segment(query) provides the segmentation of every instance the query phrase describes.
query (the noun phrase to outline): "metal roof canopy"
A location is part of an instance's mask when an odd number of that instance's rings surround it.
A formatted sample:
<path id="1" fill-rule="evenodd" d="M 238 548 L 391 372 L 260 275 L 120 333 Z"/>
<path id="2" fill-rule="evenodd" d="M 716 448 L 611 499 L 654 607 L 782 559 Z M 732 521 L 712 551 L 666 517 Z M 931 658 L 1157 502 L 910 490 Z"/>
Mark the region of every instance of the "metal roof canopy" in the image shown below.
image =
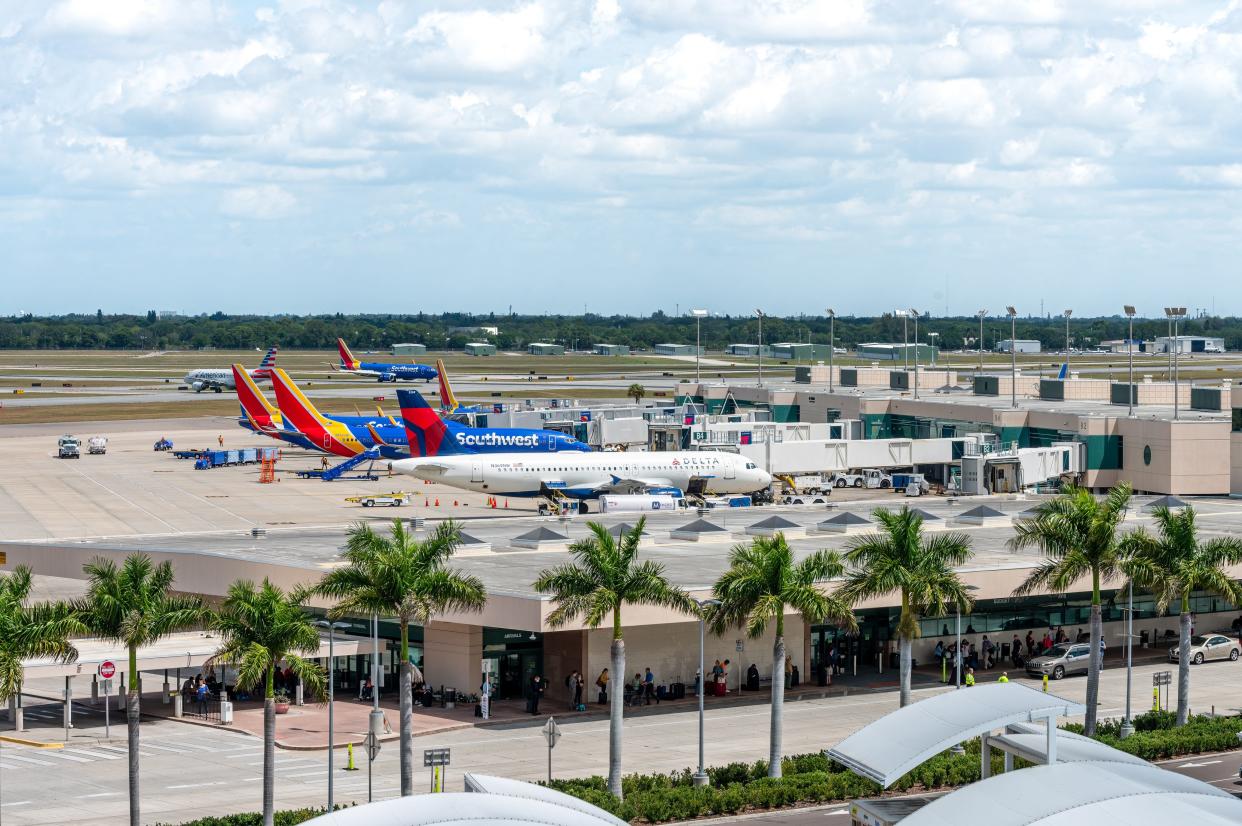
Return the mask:
<path id="1" fill-rule="evenodd" d="M 1242 802 L 1227 792 L 1195 779 L 1144 763 L 1089 761 L 1039 766 L 999 775 L 961 788 L 930 803 L 902 820 L 902 826 L 1097 826 L 1102 823 L 1192 823 L 1196 826 L 1225 826 L 1242 822 Z"/>
<path id="2" fill-rule="evenodd" d="M 1084 705 L 1015 683 L 990 683 L 961 690 L 942 693 L 899 709 L 866 726 L 827 751 L 827 756 L 886 788 L 923 762 L 955 745 L 1012 724 L 1045 721 L 1049 735 L 1048 754 L 1056 760 L 1056 718 L 1086 713 Z"/>
<path id="3" fill-rule="evenodd" d="M 1057 729 L 1056 760 L 1062 762 L 1108 761 L 1146 765 L 1148 761 L 1114 748 L 1094 739 L 1062 729 Z M 1046 732 L 1042 726 L 1026 723 L 1009 725 L 1004 734 L 988 736 L 988 746 L 1037 764 L 1047 764 Z"/>
<path id="4" fill-rule="evenodd" d="M 309 822 L 315 826 L 511 826 L 518 823 L 527 826 L 626 826 L 625 822 L 595 806 L 561 792 L 529 783 L 481 775 L 465 774 L 465 793 L 448 793 L 402 797 L 357 806 L 322 815 Z"/>

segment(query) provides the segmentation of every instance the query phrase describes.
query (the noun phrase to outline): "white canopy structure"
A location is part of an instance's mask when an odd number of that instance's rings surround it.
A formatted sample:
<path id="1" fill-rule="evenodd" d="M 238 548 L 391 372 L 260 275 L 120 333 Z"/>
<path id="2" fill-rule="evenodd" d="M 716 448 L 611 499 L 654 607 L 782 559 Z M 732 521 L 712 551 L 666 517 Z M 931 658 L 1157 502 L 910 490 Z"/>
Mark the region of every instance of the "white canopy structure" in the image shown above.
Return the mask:
<path id="1" fill-rule="evenodd" d="M 1221 826 L 1242 824 L 1242 801 L 1204 782 L 1144 763 L 1089 761 L 1040 766 L 994 776 L 934 800 L 901 820 L 901 826 L 1100 826 L 1104 824 L 1167 824 L 1184 823 L 1196 826 Z"/>
<path id="2" fill-rule="evenodd" d="M 597 807 L 566 794 L 534 784 L 486 775 L 466 774 L 465 780 L 466 793 L 446 793 L 397 798 L 336 811 L 309 821 L 308 826 L 628 826 L 625 822 Z"/>
<path id="3" fill-rule="evenodd" d="M 1045 756 L 1053 762 L 1057 759 L 1057 718 L 1085 713 L 1086 706 L 1012 682 L 987 684 L 939 694 L 900 709 L 866 726 L 826 752 L 828 757 L 887 788 L 908 772 L 932 757 L 958 744 L 1013 724 L 1043 722 L 1046 741 Z"/>

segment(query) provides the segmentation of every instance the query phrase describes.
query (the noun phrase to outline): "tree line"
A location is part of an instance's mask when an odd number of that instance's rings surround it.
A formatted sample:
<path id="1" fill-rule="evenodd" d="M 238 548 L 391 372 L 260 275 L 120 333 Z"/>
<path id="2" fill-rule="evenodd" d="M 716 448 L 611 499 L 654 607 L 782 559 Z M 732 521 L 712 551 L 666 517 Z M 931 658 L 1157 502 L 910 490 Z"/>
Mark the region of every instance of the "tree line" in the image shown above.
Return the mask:
<path id="1" fill-rule="evenodd" d="M 397 343 L 419 343 L 433 350 L 460 350 L 470 341 L 488 340 L 503 349 L 522 348 L 533 342 L 551 342 L 582 350 L 604 342 L 646 350 L 661 342 L 694 343 L 696 334 L 695 318 L 655 313 L 649 316 L 447 314 L 379 315 L 227 315 L 219 312 L 194 316 L 166 316 L 150 310 L 146 315 L 112 315 L 98 311 L 95 315 L 28 316 L 0 318 L 0 349 L 71 349 L 110 350 L 249 349 L 276 345 L 288 349 L 333 349 L 338 336 L 357 349 L 387 350 Z M 869 317 L 837 316 L 834 332 L 837 346 L 853 347 L 865 342 L 900 342 L 914 327 L 893 314 Z M 920 340 L 937 343 L 944 349 L 975 348 L 980 331 L 977 317 L 924 316 L 919 323 Z M 763 342 L 828 342 L 829 324 L 827 317 L 807 315 L 784 317 L 764 317 Z M 758 342 L 758 319 L 752 316 L 711 316 L 701 320 L 701 341 L 706 348 L 719 351 L 730 344 Z M 1115 316 L 1070 319 L 1071 345 L 1084 350 L 1106 340 L 1126 338 L 1129 332 L 1127 318 Z M 1182 333 L 1224 338 L 1227 349 L 1242 349 L 1242 318 L 1203 316 L 1182 321 Z M 1016 325 L 1018 338 L 1039 340 L 1048 350 L 1065 346 L 1065 319 L 1058 317 L 1019 317 Z M 1011 335 L 1008 318 L 985 318 L 983 338 L 986 349 Z M 1147 340 L 1168 334 L 1166 319 L 1135 319 L 1134 337 Z M 496 327 L 500 333 L 493 335 L 475 328 Z"/>
<path id="2" fill-rule="evenodd" d="M 452 520 L 440 524 L 430 536 L 420 540 L 397 519 L 386 534 L 362 523 L 349 529 L 342 565 L 311 586 L 286 591 L 268 582 L 235 581 L 218 607 L 212 608 L 196 597 L 175 595 L 172 565 L 133 553 L 120 565 L 101 559 L 87 564 L 88 594 L 78 602 L 28 604 L 32 575 L 27 567 L 0 576 L 0 701 L 21 694 L 24 660 L 39 657 L 70 663 L 78 657 L 72 639 L 89 633 L 127 647 L 130 823 L 140 824 L 138 649 L 180 630 L 211 628 L 221 642 L 210 663 L 235 667 L 238 687 L 264 696 L 263 814 L 265 826 L 274 823 L 275 670 L 288 667 L 314 696 L 330 678 L 316 662 L 321 640 L 308 604 L 313 595 L 334 600 L 327 616 L 397 617 L 401 628 L 400 707 L 400 783 L 402 795 L 413 794 L 413 700 L 408 628 L 442 614 L 481 611 L 488 597 L 481 580 L 450 567 L 461 533 Z M 601 678 L 604 693 L 611 689 L 608 789 L 620 800 L 626 653 L 622 612 L 627 605 L 654 605 L 702 619 L 716 635 L 738 628 L 753 639 L 773 629 L 768 775 L 781 777 L 786 612 L 798 613 L 808 624 L 829 621 L 848 631 L 857 627 L 852 606 L 875 598 L 897 597 L 901 607 L 894 630 L 900 651 L 900 702 L 911 702 L 912 643 L 919 635 L 919 620 L 972 610 L 971 592 L 956 570 L 972 557 L 971 538 L 960 532 L 926 534 L 918 511 L 876 509 L 877 530 L 854 538 L 842 554 L 824 549 L 797 560 L 782 533 L 735 545 L 709 599 L 697 600 L 668 580 L 660 563 L 639 558 L 645 518 L 618 536 L 599 523 L 588 523 L 589 536 L 570 545 L 570 561 L 539 573 L 533 587 L 551 598 L 550 628 L 573 624 L 612 628 L 611 679 Z M 1193 508 L 1155 510 L 1156 533 L 1120 530 L 1131 501 L 1130 487 L 1121 484 L 1102 499 L 1072 486 L 1017 523 L 1011 548 L 1038 548 L 1045 557 L 1014 593 L 1065 592 L 1084 580 L 1091 582 L 1090 656 L 1085 733 L 1095 734 L 1102 637 L 1101 582 L 1118 576 L 1155 597 L 1161 612 L 1175 607 L 1180 616 L 1178 726 L 1186 724 L 1189 714 L 1191 593 L 1206 592 L 1242 604 L 1242 589 L 1227 572 L 1242 561 L 1242 539 L 1199 537 Z M 707 675 L 700 672 L 696 685 L 703 691 Z"/>

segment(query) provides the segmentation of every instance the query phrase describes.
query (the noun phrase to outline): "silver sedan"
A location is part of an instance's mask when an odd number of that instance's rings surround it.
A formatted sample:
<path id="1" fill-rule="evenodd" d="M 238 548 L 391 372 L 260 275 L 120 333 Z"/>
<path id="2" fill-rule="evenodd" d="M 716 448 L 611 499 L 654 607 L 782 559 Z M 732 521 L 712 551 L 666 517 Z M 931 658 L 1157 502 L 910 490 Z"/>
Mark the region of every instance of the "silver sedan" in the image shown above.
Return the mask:
<path id="1" fill-rule="evenodd" d="M 1197 665 L 1209 660 L 1226 660 L 1237 661 L 1242 654 L 1242 647 L 1237 640 L 1218 634 L 1198 635 L 1191 638 L 1189 654 L 1191 663 Z M 1175 645 L 1169 648 L 1168 656 L 1170 662 L 1178 662 L 1180 657 L 1179 646 Z"/>

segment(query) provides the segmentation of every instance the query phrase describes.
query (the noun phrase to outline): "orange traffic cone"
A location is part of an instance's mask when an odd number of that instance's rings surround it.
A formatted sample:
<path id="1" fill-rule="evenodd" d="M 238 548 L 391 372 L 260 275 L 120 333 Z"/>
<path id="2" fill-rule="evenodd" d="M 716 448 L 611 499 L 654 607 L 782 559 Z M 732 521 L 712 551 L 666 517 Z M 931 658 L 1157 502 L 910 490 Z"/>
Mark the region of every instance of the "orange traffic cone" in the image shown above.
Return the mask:
<path id="1" fill-rule="evenodd" d="M 424 507 L 429 507 L 430 504 L 429 499 L 425 498 L 424 505 Z"/>
<path id="2" fill-rule="evenodd" d="M 504 507 L 505 509 L 509 509 L 509 502 L 507 498 Z"/>
<path id="3" fill-rule="evenodd" d="M 435 507 L 439 508 L 440 504 L 438 497 L 435 500 Z"/>
<path id="4" fill-rule="evenodd" d="M 459 505 L 458 499 L 453 501 L 453 506 L 456 507 L 460 506 Z"/>

